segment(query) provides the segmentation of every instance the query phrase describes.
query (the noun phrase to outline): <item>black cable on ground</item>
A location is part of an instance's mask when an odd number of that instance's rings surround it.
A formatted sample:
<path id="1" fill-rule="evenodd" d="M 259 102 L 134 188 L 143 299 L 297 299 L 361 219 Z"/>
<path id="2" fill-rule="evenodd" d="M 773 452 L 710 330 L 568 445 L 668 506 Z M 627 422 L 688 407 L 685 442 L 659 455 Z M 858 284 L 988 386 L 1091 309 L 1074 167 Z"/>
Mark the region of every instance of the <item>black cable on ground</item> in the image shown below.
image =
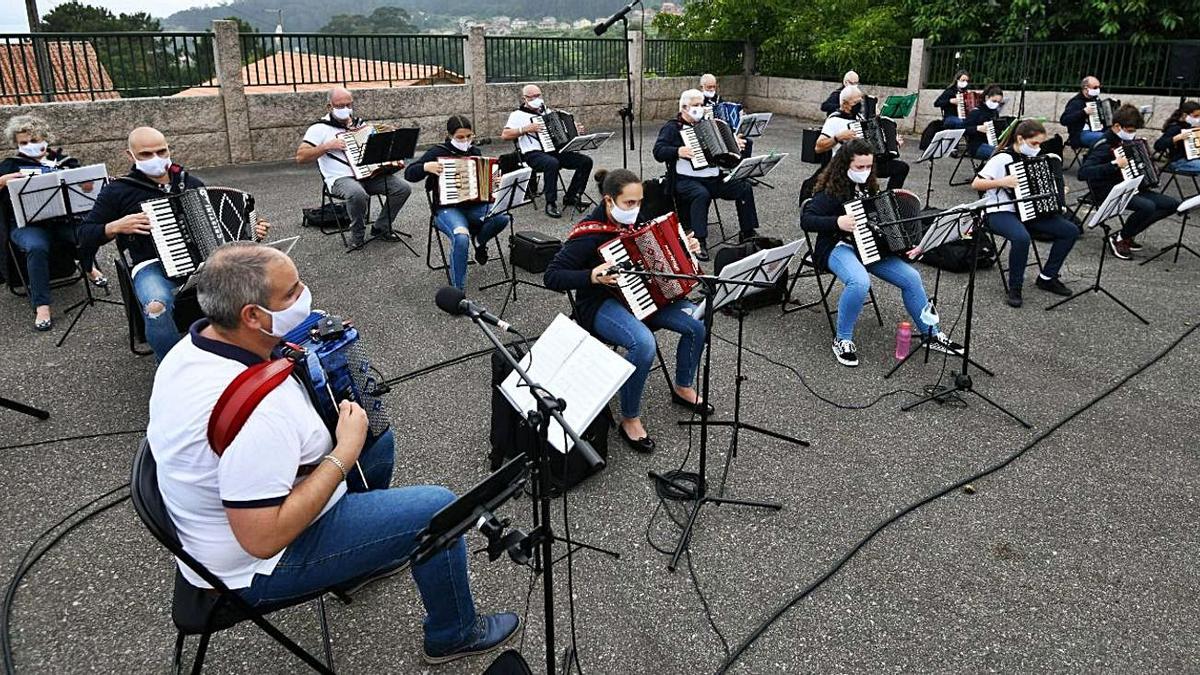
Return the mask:
<path id="1" fill-rule="evenodd" d="M 1199 328 L 1200 324 L 1194 324 L 1149 360 L 1143 363 L 1087 402 L 1058 421 L 1018 450 L 1003 460 L 901 509 L 894 515 L 879 524 L 845 553 L 825 572 L 805 588 L 781 605 L 742 642 L 716 671 L 718 675 L 726 673 L 757 640 L 778 620 L 793 607 L 810 595 L 841 570 L 854 556 L 880 533 L 909 514 L 965 486 L 988 476 L 1004 468 L 1047 439 L 1064 426 L 1117 391 L 1131 380 L 1164 358 Z"/>
<path id="2" fill-rule="evenodd" d="M 16 444 L 5 446 L 0 446 L 0 451 L 14 449 L 25 448 L 70 441 L 85 440 L 131 434 L 138 434 L 145 433 L 145 426 L 137 429 L 73 436 Z"/>

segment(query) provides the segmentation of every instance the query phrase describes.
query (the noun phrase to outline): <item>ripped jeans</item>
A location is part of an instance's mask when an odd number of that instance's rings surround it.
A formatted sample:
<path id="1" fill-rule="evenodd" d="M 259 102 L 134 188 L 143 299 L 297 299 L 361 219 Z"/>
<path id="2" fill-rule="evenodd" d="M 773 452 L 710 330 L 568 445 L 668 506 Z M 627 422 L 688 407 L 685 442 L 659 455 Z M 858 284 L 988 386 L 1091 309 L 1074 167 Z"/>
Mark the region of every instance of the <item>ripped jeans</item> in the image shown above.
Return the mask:
<path id="1" fill-rule="evenodd" d="M 179 284 L 167 278 L 160 262 L 155 261 L 136 270 L 133 276 L 133 290 L 144 316 L 146 339 L 159 363 L 181 337 L 174 321 L 173 313 L 175 300 Z"/>

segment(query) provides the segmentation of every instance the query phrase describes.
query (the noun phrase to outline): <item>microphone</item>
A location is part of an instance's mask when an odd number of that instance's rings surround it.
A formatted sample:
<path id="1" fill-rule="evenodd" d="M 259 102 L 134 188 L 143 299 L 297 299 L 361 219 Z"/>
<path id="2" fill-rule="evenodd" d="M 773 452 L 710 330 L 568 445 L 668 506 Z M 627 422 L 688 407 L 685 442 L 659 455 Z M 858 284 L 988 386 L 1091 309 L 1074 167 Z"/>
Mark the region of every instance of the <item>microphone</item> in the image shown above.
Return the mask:
<path id="1" fill-rule="evenodd" d="M 503 332 L 512 332 L 511 324 L 492 314 L 484 308 L 467 299 L 463 290 L 448 285 L 438 290 L 435 297 L 435 302 L 438 308 L 451 315 L 456 316 L 464 315 L 473 318 L 477 318 L 496 327 Z"/>
<path id="2" fill-rule="evenodd" d="M 633 0 L 628 5 L 601 23 L 597 24 L 594 28 L 594 33 L 598 36 L 603 35 L 610 27 L 629 13 L 640 0 Z"/>

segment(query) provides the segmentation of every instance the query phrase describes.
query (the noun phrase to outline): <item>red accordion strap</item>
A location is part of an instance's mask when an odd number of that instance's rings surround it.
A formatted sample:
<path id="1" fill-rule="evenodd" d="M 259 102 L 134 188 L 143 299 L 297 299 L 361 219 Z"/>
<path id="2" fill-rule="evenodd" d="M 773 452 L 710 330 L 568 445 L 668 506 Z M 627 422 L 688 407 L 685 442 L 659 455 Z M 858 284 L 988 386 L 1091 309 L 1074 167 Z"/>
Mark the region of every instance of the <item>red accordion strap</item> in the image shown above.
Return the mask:
<path id="1" fill-rule="evenodd" d="M 210 446 L 219 458 L 241 430 L 248 418 L 264 398 L 291 375 L 296 362 L 286 357 L 253 365 L 242 372 L 228 385 L 219 398 L 210 416 L 207 433 Z"/>
<path id="2" fill-rule="evenodd" d="M 568 240 L 574 239 L 581 236 L 596 234 L 619 234 L 623 228 L 619 225 L 605 222 L 590 220 L 586 220 L 580 222 L 573 227 L 568 236 Z"/>

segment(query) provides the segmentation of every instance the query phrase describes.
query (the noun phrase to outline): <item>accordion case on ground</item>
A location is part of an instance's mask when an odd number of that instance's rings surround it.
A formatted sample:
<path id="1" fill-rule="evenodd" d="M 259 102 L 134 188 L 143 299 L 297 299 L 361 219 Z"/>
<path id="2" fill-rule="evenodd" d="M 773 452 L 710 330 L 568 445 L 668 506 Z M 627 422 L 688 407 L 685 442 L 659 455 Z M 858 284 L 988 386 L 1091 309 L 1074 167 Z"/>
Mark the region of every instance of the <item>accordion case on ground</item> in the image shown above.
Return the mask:
<path id="1" fill-rule="evenodd" d="M 687 244 L 686 235 L 675 213 L 670 213 L 622 234 L 598 248 L 602 259 L 618 268 L 686 275 L 698 274 L 699 264 Z M 643 319 L 653 314 L 659 308 L 686 296 L 698 282 L 693 280 L 618 274 L 618 290 L 621 297 L 636 318 Z"/>
<path id="2" fill-rule="evenodd" d="M 12 203 L 16 227 L 20 228 L 32 223 L 41 222 L 69 216 L 79 216 L 87 214 L 91 209 L 102 188 L 108 182 L 106 166 L 101 163 L 72 169 L 43 171 L 10 181 L 7 186 Z"/>
<path id="3" fill-rule="evenodd" d="M 251 240 L 255 238 L 254 228 L 257 220 L 253 196 L 239 190 L 213 187 L 188 189 L 181 193 L 145 201 L 141 205 L 151 223 L 151 236 L 167 277 L 173 279 L 185 277 L 195 272 L 220 245 L 237 240 Z"/>

